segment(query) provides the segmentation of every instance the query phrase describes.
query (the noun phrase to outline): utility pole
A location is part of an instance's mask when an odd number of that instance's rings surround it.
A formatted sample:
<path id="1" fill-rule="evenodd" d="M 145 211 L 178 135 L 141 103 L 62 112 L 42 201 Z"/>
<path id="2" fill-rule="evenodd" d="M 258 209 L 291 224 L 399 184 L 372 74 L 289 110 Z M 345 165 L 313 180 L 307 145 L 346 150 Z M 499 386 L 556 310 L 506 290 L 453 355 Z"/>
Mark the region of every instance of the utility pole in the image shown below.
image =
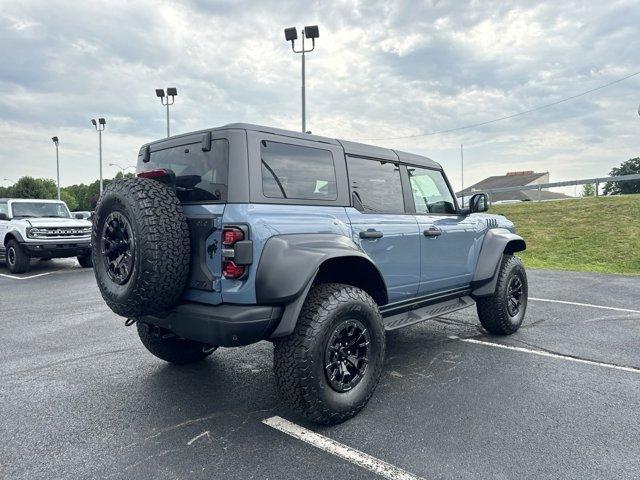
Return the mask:
<path id="1" fill-rule="evenodd" d="M 302 53 L 301 70 L 301 77 L 302 81 L 301 90 L 302 103 L 301 107 L 302 113 L 302 132 L 306 133 L 306 90 L 305 83 L 306 77 L 305 54 L 314 50 L 315 46 L 315 39 L 319 37 L 319 30 L 317 25 L 303 27 L 305 28 L 301 30 L 302 44 L 302 50 L 296 50 L 294 45 L 295 41 L 298 37 L 297 28 L 295 27 L 286 28 L 284 31 L 286 41 L 290 41 L 293 53 Z M 312 46 L 310 50 L 305 50 L 305 37 L 312 40 Z"/>
<path id="2" fill-rule="evenodd" d="M 52 140 L 55 146 L 56 152 L 56 159 L 57 181 L 57 199 L 60 200 L 60 185 L 59 164 L 59 153 L 58 148 L 59 144 L 59 140 L 57 136 L 53 136 Z"/>
<path id="3" fill-rule="evenodd" d="M 463 144 L 460 145 L 461 166 L 461 174 L 462 200 L 462 206 L 464 209 L 464 202 L 465 204 L 464 197 L 464 163 L 463 148 Z"/>

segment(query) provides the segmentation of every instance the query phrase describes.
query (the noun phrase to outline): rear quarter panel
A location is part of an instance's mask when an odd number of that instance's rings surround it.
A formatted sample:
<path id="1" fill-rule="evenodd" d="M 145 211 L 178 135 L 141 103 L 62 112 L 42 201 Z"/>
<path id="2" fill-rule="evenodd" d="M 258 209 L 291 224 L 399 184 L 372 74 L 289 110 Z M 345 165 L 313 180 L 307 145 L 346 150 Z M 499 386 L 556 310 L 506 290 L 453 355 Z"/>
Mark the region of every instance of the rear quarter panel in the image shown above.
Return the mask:
<path id="1" fill-rule="evenodd" d="M 264 246 L 267 240 L 275 235 L 294 234 L 332 233 L 342 235 L 350 238 L 350 226 L 344 207 L 305 206 L 301 205 L 271 204 L 228 204 L 224 209 L 223 224 L 239 224 L 249 226 L 250 238 L 253 242 L 253 263 L 249 269 L 248 276 L 242 280 L 221 279 L 222 300 L 226 303 L 251 304 L 256 302 L 255 279 L 257 269 Z"/>

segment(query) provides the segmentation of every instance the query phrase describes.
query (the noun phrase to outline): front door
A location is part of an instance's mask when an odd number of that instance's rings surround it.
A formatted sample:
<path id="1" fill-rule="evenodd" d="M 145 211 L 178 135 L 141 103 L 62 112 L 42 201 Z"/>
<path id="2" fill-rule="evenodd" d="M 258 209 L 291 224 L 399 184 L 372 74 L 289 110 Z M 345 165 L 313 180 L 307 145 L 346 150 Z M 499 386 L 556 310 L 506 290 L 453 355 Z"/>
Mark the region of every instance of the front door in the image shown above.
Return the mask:
<path id="1" fill-rule="evenodd" d="M 470 285 L 482 240 L 476 218 L 472 216 L 463 216 L 459 214 L 450 189 L 441 170 L 407 166 L 416 212 L 416 218 L 421 236 L 421 275 L 419 289 L 419 295 L 426 295 L 441 291 Z"/>
<path id="2" fill-rule="evenodd" d="M 353 240 L 367 253 L 381 272 L 387 285 L 390 303 L 414 297 L 417 293 L 420 280 L 420 234 L 415 217 L 405 212 L 400 175 L 398 164 L 387 160 L 376 160 L 347 156 L 347 163 L 353 206 L 346 209 L 351 224 Z"/>

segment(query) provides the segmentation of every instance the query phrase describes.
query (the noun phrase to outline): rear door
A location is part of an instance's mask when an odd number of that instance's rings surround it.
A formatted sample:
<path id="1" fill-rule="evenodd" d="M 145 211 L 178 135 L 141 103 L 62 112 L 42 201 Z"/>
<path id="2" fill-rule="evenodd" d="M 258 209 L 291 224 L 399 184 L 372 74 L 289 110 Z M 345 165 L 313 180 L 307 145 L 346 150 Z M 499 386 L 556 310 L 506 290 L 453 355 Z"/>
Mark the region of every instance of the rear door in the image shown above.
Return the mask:
<path id="1" fill-rule="evenodd" d="M 390 303 L 416 296 L 420 279 L 420 242 L 418 226 L 414 215 L 406 213 L 401 181 L 400 169 L 398 163 L 388 160 L 347 156 L 347 166 L 353 206 L 346 209 L 350 220 L 353 240 L 370 256 L 381 272 L 387 285 Z"/>
<path id="2" fill-rule="evenodd" d="M 222 303 L 221 284 L 221 273 L 222 269 L 221 246 L 222 219 L 228 194 L 229 141 L 225 132 L 214 132 L 211 137 L 211 144 L 203 142 L 203 135 L 192 135 L 185 137 L 178 137 L 169 141 L 151 145 L 148 161 L 144 162 L 145 154 L 143 148 L 138 163 L 138 171 L 161 169 L 170 169 L 176 176 L 176 193 L 183 206 L 190 229 L 191 255 L 190 275 L 183 299 L 213 304 Z"/>
<path id="3" fill-rule="evenodd" d="M 416 213 L 415 217 L 418 223 L 421 236 L 420 244 L 421 254 L 421 274 L 419 294 L 424 295 L 450 289 L 467 286 L 471 281 L 477 255 L 482 241 L 477 226 L 477 221 L 474 217 L 460 215 L 448 183 L 441 170 L 410 166 L 407 166 L 409 181 Z"/>

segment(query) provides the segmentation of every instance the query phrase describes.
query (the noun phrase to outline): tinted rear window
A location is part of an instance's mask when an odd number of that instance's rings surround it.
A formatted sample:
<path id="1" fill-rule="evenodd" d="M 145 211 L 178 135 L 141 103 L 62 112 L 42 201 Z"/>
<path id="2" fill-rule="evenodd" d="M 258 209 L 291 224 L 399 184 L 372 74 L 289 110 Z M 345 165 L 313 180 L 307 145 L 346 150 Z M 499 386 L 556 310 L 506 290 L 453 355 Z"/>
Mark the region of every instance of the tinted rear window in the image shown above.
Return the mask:
<path id="1" fill-rule="evenodd" d="M 307 147 L 263 140 L 261 144 L 261 159 L 263 194 L 267 197 L 312 200 L 335 200 L 337 196 L 335 170 L 333 157 L 330 151 L 318 148 Z"/>
<path id="2" fill-rule="evenodd" d="M 151 152 L 149 162 L 145 163 L 139 162 L 138 170 L 149 170 L 163 168 L 172 170 L 176 176 L 176 189 L 178 198 L 183 202 L 226 202 L 227 196 L 229 147 L 226 139 L 212 140 L 211 151 L 202 151 L 202 143 L 198 143 Z"/>

